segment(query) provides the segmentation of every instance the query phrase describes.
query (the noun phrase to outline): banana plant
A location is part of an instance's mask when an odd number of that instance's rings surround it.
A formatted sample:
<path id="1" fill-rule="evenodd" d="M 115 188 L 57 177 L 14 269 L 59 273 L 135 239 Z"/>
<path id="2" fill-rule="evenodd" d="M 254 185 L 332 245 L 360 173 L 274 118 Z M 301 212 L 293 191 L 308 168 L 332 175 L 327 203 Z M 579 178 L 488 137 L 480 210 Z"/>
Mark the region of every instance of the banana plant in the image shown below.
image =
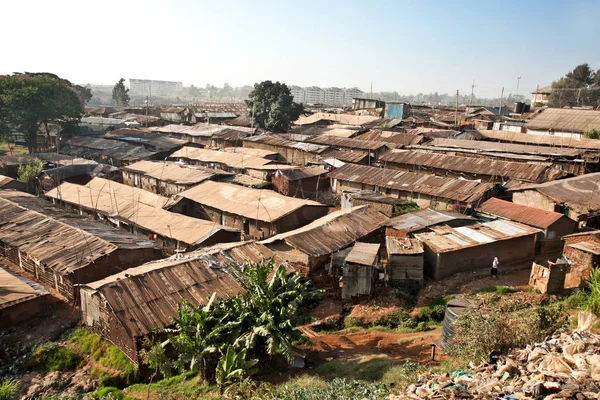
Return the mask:
<path id="1" fill-rule="evenodd" d="M 259 359 L 254 359 L 246 360 L 247 350 L 245 348 L 238 352 L 237 352 L 232 345 L 227 345 L 224 353 L 219 360 L 216 370 L 216 381 L 220 391 L 220 394 L 223 395 L 225 386 L 242 380 L 247 376 L 251 376 L 255 371 L 254 366 L 258 363 Z"/>

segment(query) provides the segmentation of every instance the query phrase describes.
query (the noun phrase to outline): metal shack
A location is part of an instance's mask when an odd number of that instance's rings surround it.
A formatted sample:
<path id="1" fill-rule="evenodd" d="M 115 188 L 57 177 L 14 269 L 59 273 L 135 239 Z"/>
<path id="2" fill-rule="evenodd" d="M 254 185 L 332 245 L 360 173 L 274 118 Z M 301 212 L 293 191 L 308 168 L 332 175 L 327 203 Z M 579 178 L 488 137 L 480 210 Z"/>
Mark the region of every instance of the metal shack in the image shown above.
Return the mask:
<path id="1" fill-rule="evenodd" d="M 22 321 L 26 320 L 39 313 L 48 310 L 52 304 L 52 298 L 49 293 L 43 286 L 28 279 L 14 274 L 0 265 L 0 286 L 2 289 L 0 292 L 0 329 L 3 329 Z"/>
<path id="2" fill-rule="evenodd" d="M 454 324 L 460 315 L 470 310 L 478 309 L 482 304 L 480 301 L 458 298 L 448 302 L 445 313 L 442 334 L 442 347 L 446 350 L 451 343 L 456 334 L 454 328 Z"/>
<path id="3" fill-rule="evenodd" d="M 452 228 L 448 226 L 438 226 L 431 228 L 432 232 L 416 234 L 416 238 L 423 242 L 425 251 L 424 262 L 426 274 L 436 280 L 461 272 L 489 269 L 494 257 L 498 257 L 501 264 L 507 265 L 523 262 L 532 263 L 535 253 L 535 241 L 538 230 L 523 224 L 504 220 L 498 220 L 489 222 L 472 224 L 467 226 Z"/>
<path id="4" fill-rule="evenodd" d="M 379 270 L 378 266 L 379 262 L 379 256 L 380 244 L 374 244 L 357 242 L 352 249 L 346 258 L 343 269 L 343 275 L 342 298 L 347 299 L 362 295 L 371 296 L 373 291 L 374 285 L 378 277 Z"/>
<path id="5" fill-rule="evenodd" d="M 424 257 L 423 259 L 424 250 L 420 241 L 416 239 L 404 238 L 399 238 L 388 236 L 386 239 L 387 263 L 385 270 L 387 276 L 390 281 L 412 280 L 423 281 L 424 277 Z"/>
<path id="6" fill-rule="evenodd" d="M 276 191 L 286 196 L 294 197 L 313 200 L 318 200 L 318 196 L 320 192 L 328 190 L 330 182 L 326 175 L 329 171 L 317 166 L 292 169 L 277 170 L 270 179 Z"/>
<path id="7" fill-rule="evenodd" d="M 133 363 L 139 364 L 138 352 L 145 337 L 157 329 L 171 326 L 179 304 L 184 298 L 195 307 L 206 303 L 214 292 L 219 299 L 236 294 L 242 289 L 229 272 L 231 264 L 242 265 L 245 261 L 258 262 L 275 256 L 264 246 L 251 242 L 239 242 L 218 245 L 193 252 L 175 255 L 169 258 L 141 265 L 81 287 L 81 299 L 82 321 L 122 350 Z"/>
<path id="8" fill-rule="evenodd" d="M 566 276 L 565 283 L 565 288 L 575 288 L 584 286 L 590 277 L 591 268 L 596 268 L 600 266 L 600 230 L 596 230 L 568 235 L 563 237 L 565 244 L 563 255 L 570 264 L 570 269 Z"/>

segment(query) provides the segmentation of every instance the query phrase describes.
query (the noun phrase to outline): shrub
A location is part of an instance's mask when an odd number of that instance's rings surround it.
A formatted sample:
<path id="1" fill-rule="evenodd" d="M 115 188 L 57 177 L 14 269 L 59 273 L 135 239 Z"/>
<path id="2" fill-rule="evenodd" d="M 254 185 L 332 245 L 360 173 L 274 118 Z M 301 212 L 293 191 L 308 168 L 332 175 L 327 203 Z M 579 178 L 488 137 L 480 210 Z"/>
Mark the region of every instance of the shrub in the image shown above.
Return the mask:
<path id="1" fill-rule="evenodd" d="M 262 386 L 257 389 L 258 398 L 269 400 L 280 399 L 328 400 L 348 399 L 349 400 L 382 400 L 388 398 L 389 392 L 384 383 L 366 383 L 362 381 L 349 380 L 340 378 L 336 378 L 329 382 L 310 380 L 308 386 L 302 386 L 303 381 L 296 380 L 274 387 L 266 387 Z"/>
<path id="2" fill-rule="evenodd" d="M 489 287 L 485 287 L 476 291 L 476 293 L 488 293 L 505 294 L 514 293 L 517 291 L 516 290 L 510 287 L 506 286 L 491 286 Z"/>
<path id="3" fill-rule="evenodd" d="M 417 376 L 423 369 L 420 364 L 412 361 L 407 361 L 402 364 L 395 366 L 389 369 L 384 375 L 382 379 L 382 382 L 388 385 L 393 386 L 397 389 L 403 389 L 410 384 L 417 380 Z"/>
<path id="4" fill-rule="evenodd" d="M 0 400 L 14 400 L 18 399 L 18 395 L 20 388 L 20 383 L 17 379 L 7 378 L 0 382 Z"/>
<path id="5" fill-rule="evenodd" d="M 36 348 L 33 353 L 32 360 L 36 368 L 47 371 L 64 371 L 73 370 L 82 365 L 84 362 L 83 358 L 71 350 L 61 346 L 56 343 L 46 343 Z"/>
<path id="6" fill-rule="evenodd" d="M 344 328 L 362 327 L 364 326 L 362 322 L 356 318 L 351 316 L 346 316 L 344 319 Z"/>
<path id="7" fill-rule="evenodd" d="M 579 290 L 566 298 L 562 301 L 567 309 L 584 309 L 587 307 L 588 299 L 588 293 L 582 290 Z"/>
<path id="8" fill-rule="evenodd" d="M 404 309 L 400 309 L 383 316 L 374 322 L 374 325 L 378 325 L 392 328 L 396 328 L 401 325 L 402 325 L 408 320 L 412 321 L 407 311 L 403 310 Z"/>
<path id="9" fill-rule="evenodd" d="M 414 211 L 420 210 L 420 207 L 417 203 L 413 202 L 406 202 L 408 203 L 394 205 L 392 211 L 392 217 L 400 216 L 401 215 Z"/>
<path id="10" fill-rule="evenodd" d="M 583 136 L 588 139 L 599 139 L 600 137 L 600 132 L 596 129 L 592 128 L 583 132 Z"/>
<path id="11" fill-rule="evenodd" d="M 456 334 L 449 347 L 448 354 L 458 359 L 459 364 L 467 364 L 471 361 L 476 364 L 482 362 L 492 350 L 505 353 L 514 348 L 524 347 L 525 345 L 543 340 L 546 336 L 567 323 L 567 315 L 559 304 L 551 306 L 539 306 L 532 309 L 526 309 L 515 312 L 505 312 L 495 309 L 486 314 L 479 310 L 471 310 L 459 316 L 453 325 Z"/>
<path id="12" fill-rule="evenodd" d="M 587 302 L 588 309 L 598 315 L 600 314 L 600 268 L 592 268 L 590 275 L 590 279 L 588 283 L 588 287 L 590 291 Z"/>
<path id="13" fill-rule="evenodd" d="M 106 387 L 97 391 L 91 396 L 93 399 L 104 400 L 134 400 L 136 399 L 131 397 L 123 395 L 122 391 L 114 387 Z"/>

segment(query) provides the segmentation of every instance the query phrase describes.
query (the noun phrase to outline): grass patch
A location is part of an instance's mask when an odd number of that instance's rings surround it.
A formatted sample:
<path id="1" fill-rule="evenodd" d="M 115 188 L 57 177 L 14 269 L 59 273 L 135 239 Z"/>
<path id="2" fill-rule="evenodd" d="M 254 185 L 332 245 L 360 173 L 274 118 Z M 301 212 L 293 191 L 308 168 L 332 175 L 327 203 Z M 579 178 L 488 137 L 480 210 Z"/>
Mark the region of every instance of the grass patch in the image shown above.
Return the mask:
<path id="1" fill-rule="evenodd" d="M 262 385 L 258 387 L 254 395 L 247 398 L 259 398 L 265 400 L 286 399 L 321 400 L 336 400 L 340 399 L 353 400 L 383 400 L 388 398 L 389 392 L 385 385 L 381 383 L 369 383 L 353 380 L 336 378 L 329 382 L 324 381 L 317 378 L 307 379 L 302 378 L 295 379 L 274 387 Z"/>
<path id="2" fill-rule="evenodd" d="M 347 330 L 349 328 L 364 327 L 363 323 L 359 320 L 358 319 L 351 316 L 346 316 L 344 319 L 344 326 Z"/>
<path id="3" fill-rule="evenodd" d="M 489 293 L 504 294 L 515 293 L 516 291 L 515 289 L 507 286 L 488 286 L 490 287 L 485 287 L 478 290 L 474 293 Z"/>
<path id="4" fill-rule="evenodd" d="M 216 386 L 211 386 L 204 383 L 200 380 L 195 371 L 191 371 L 186 373 L 168 378 L 148 384 L 135 384 L 126 388 L 125 392 L 133 396 L 139 396 L 145 398 L 148 391 L 157 395 L 161 398 L 166 395 L 175 394 L 183 396 L 183 398 L 194 398 L 218 389 Z"/>
<path id="5" fill-rule="evenodd" d="M 92 399 L 96 399 L 101 400 L 101 399 L 122 400 L 136 400 L 135 398 L 124 395 L 122 391 L 114 387 L 106 387 L 97 391 L 91 395 Z"/>
<path id="6" fill-rule="evenodd" d="M 385 384 L 401 390 L 403 389 L 412 383 L 416 382 L 418 374 L 423 371 L 423 369 L 418 362 L 406 361 L 404 364 L 393 366 L 386 371 L 381 380 Z"/>
<path id="7" fill-rule="evenodd" d="M 65 371 L 74 370 L 84 364 L 83 358 L 78 354 L 69 349 L 61 346 L 56 343 L 46 343 L 36 348 L 32 355 L 33 366 L 37 369 L 48 371 Z"/>
<path id="8" fill-rule="evenodd" d="M 333 360 L 320 365 L 315 369 L 315 373 L 327 379 L 341 378 L 352 379 L 356 379 L 371 382 L 380 381 L 384 375 L 390 368 L 393 364 L 393 360 L 386 356 L 364 356 L 357 360 L 352 360 L 345 362 L 338 360 Z"/>
<path id="9" fill-rule="evenodd" d="M 16 155 L 29 154 L 28 149 L 27 147 L 23 146 L 17 146 L 13 144 L 10 144 L 6 142 L 0 142 L 0 155 L 5 154 L 11 154 Z"/>
<path id="10" fill-rule="evenodd" d="M 20 384 L 19 380 L 7 378 L 0 382 L 0 400 L 14 400 L 18 399 L 18 395 L 20 388 Z"/>
<path id="11" fill-rule="evenodd" d="M 82 353 L 88 355 L 94 360 L 104 367 L 118 371 L 121 379 L 127 384 L 132 384 L 137 372 L 135 367 L 120 349 L 106 341 L 102 340 L 101 336 L 86 329 L 81 327 L 74 330 L 68 340 Z"/>

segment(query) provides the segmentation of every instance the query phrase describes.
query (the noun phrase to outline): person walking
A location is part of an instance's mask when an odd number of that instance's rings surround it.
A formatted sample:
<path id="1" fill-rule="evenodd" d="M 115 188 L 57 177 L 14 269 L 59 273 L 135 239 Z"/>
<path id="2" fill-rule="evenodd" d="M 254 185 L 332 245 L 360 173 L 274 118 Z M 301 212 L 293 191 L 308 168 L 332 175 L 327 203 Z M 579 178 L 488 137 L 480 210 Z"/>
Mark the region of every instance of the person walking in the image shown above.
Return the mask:
<path id="1" fill-rule="evenodd" d="M 500 264 L 498 259 L 499 258 L 495 257 L 494 258 L 491 269 L 491 275 L 493 279 L 494 277 L 498 280 L 498 276 Z"/>

